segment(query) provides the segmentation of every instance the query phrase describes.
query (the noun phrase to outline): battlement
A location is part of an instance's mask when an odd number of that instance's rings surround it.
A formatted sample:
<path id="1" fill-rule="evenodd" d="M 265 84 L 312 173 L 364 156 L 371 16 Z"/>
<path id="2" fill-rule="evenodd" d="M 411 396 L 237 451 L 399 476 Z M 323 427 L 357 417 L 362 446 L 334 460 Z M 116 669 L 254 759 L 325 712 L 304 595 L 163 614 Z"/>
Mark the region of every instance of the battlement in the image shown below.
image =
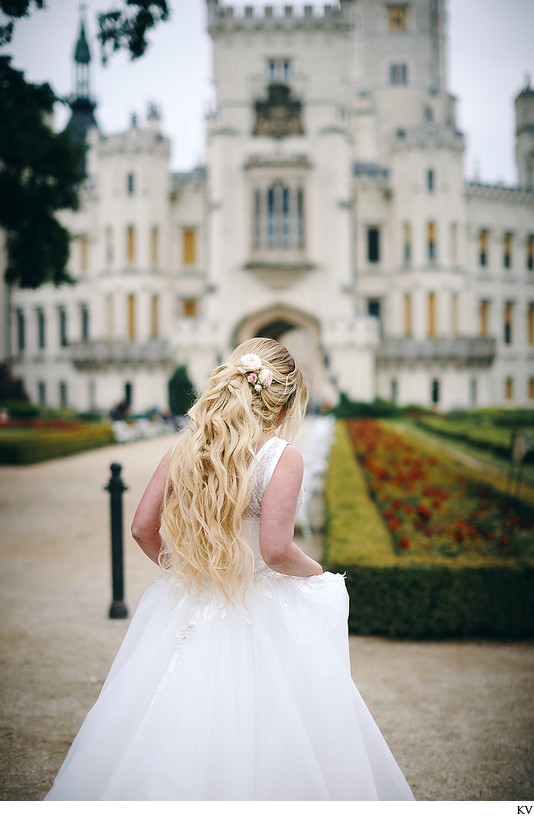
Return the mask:
<path id="1" fill-rule="evenodd" d="M 348 30 L 352 24 L 353 3 L 349 0 L 341 0 L 340 4 L 315 7 L 310 5 L 298 6 L 277 6 L 267 5 L 262 7 L 244 6 L 224 6 L 216 0 L 208 0 L 208 32 L 212 35 L 236 31 L 277 30 L 287 31 L 300 29 L 309 30 Z"/>

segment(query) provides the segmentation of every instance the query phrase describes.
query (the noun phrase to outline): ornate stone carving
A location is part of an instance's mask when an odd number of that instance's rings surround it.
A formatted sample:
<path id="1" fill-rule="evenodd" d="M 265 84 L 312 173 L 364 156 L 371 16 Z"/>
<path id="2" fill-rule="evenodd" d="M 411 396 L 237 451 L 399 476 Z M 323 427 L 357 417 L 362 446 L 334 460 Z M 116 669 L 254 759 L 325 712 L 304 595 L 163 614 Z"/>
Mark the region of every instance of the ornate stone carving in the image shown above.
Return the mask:
<path id="1" fill-rule="evenodd" d="M 267 136 L 278 139 L 288 136 L 304 134 L 301 119 L 302 103 L 292 97 L 290 88 L 284 84 L 271 84 L 268 88 L 267 100 L 258 100 L 255 104 L 255 111 L 256 117 L 253 134 L 260 136 Z"/>

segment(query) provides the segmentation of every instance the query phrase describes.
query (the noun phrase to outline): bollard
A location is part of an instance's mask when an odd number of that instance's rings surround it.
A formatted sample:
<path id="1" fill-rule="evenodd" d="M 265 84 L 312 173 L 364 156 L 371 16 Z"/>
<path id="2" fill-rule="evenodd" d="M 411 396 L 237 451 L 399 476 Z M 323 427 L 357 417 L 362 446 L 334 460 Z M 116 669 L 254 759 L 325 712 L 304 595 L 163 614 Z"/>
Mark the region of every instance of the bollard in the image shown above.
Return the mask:
<path id="1" fill-rule="evenodd" d="M 123 524 L 122 495 L 127 489 L 120 475 L 122 468 L 120 463 L 112 463 L 110 467 L 111 471 L 111 477 L 105 489 L 110 493 L 111 545 L 112 557 L 112 588 L 113 598 L 108 616 L 112 619 L 125 619 L 128 615 L 128 611 L 124 601 L 123 539 Z"/>

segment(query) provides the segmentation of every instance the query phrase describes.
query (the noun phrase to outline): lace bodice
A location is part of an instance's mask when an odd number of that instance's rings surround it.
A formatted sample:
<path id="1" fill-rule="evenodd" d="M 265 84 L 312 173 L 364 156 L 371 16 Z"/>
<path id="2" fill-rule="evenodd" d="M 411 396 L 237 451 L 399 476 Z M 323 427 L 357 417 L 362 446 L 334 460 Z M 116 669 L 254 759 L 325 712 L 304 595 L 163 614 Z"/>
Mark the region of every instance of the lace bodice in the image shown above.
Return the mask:
<path id="1" fill-rule="evenodd" d="M 251 465 L 249 473 L 253 486 L 249 506 L 243 522 L 243 532 L 255 555 L 255 575 L 269 571 L 263 561 L 259 547 L 259 527 L 262 501 L 265 490 L 286 447 L 289 443 L 274 436 L 266 442 L 257 454 L 255 460 Z M 301 507 L 303 500 L 303 491 L 301 488 L 297 510 Z"/>
<path id="2" fill-rule="evenodd" d="M 259 519 L 261 511 L 261 505 L 264 493 L 267 486 L 277 464 L 288 443 L 281 439 L 274 437 L 266 442 L 258 452 L 250 468 L 249 473 L 253 486 L 252 493 L 246 517 Z"/>

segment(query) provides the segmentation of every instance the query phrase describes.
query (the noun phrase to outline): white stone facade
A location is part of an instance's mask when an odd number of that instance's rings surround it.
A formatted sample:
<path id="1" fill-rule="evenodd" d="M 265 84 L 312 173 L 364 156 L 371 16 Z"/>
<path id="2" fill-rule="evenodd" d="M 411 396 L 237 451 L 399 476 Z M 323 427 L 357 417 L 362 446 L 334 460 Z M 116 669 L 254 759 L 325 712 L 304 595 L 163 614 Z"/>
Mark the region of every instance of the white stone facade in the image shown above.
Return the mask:
<path id="1" fill-rule="evenodd" d="M 79 409 L 108 409 L 126 394 L 134 411 L 167 406 L 167 381 L 177 363 L 185 363 L 197 386 L 236 343 L 256 334 L 274 335 L 289 346 L 308 372 L 316 406 L 336 402 L 339 390 L 360 401 L 379 396 L 443 409 L 480 405 L 534 405 L 534 90 L 524 89 L 516 99 L 518 187 L 512 189 L 465 181 L 463 173 L 464 140 L 455 123 L 455 101 L 446 88 L 445 0 L 384 1 L 348 0 L 324 9 L 234 9 L 208 0 L 208 27 L 212 38 L 217 108 L 206 120 L 206 166 L 185 174 L 169 173 L 169 142 L 160 132 L 158 112 L 152 107 L 146 123 L 107 138 L 92 131 L 88 160 L 90 173 L 81 211 L 63 216 L 74 236 L 70 268 L 79 281 L 77 286 L 13 293 L 12 347 L 16 373 L 23 375 L 31 398 L 55 405 L 66 403 Z"/>

